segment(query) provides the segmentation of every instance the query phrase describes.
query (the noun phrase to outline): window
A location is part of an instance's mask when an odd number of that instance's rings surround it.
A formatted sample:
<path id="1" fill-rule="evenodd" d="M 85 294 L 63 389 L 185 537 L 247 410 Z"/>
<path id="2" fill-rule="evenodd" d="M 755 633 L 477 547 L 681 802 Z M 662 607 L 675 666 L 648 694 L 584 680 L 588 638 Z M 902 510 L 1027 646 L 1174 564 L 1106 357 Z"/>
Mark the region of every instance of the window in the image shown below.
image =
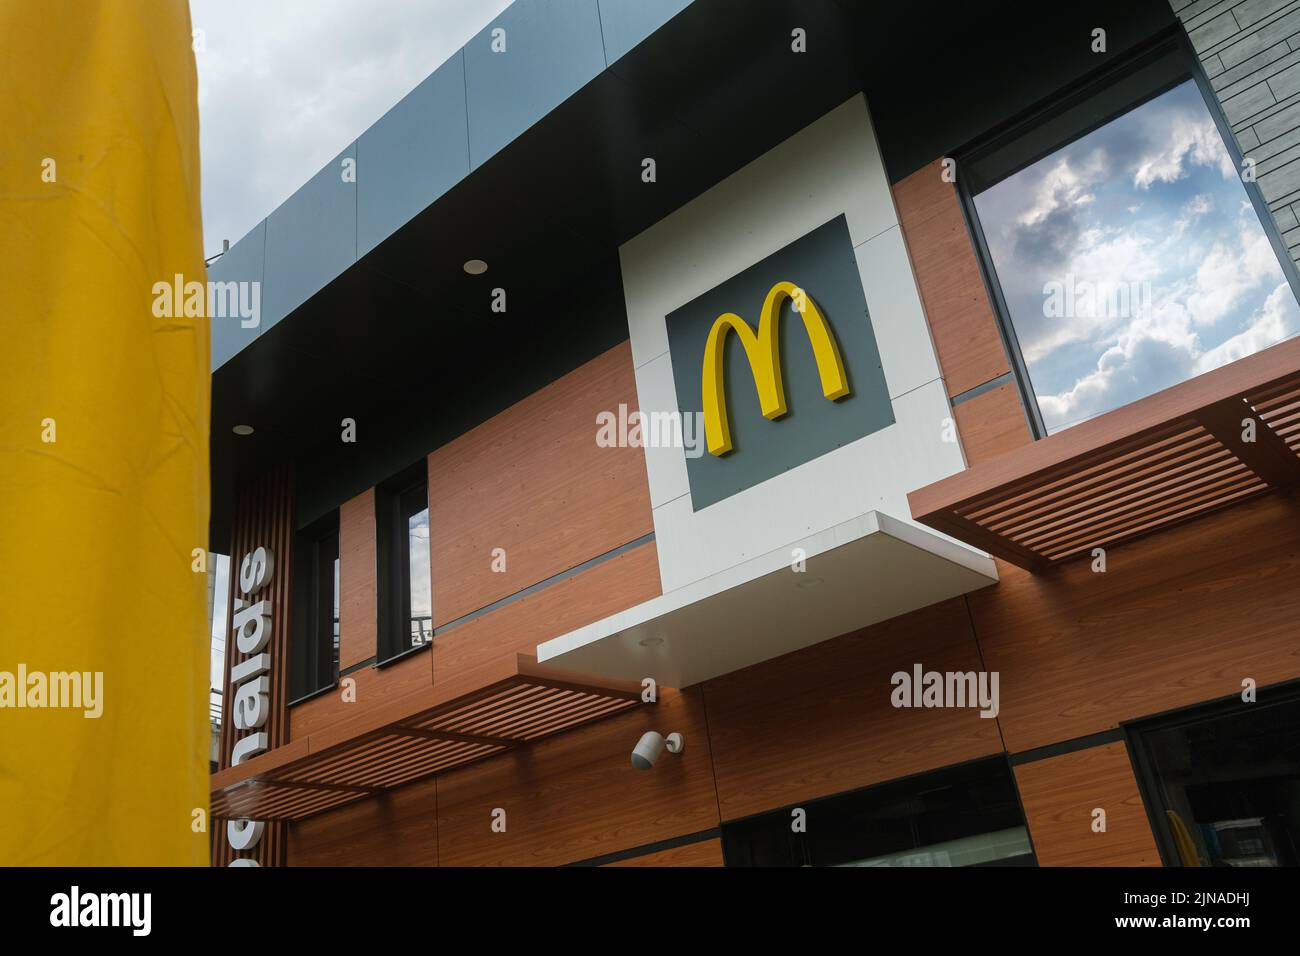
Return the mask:
<path id="1" fill-rule="evenodd" d="M 1237 698 L 1126 726 L 1147 806 L 1166 864 L 1188 866 L 1271 867 L 1300 865 L 1300 686 L 1286 692 L 1262 691 L 1258 702 L 1246 703 Z"/>
<path id="2" fill-rule="evenodd" d="M 1034 857 L 1007 761 L 1000 757 L 806 803 L 723 826 L 724 852 L 728 866 L 932 866 L 1033 865 Z M 802 828 L 796 828 L 796 809 L 806 814 Z"/>
<path id="3" fill-rule="evenodd" d="M 295 540 L 293 647 L 291 655 L 291 699 L 297 700 L 334 685 L 338 678 L 339 646 L 339 575 L 340 563 L 338 513 L 334 512 L 299 533 Z"/>
<path id="4" fill-rule="evenodd" d="M 428 645 L 432 638 L 432 616 L 429 526 L 426 464 L 422 461 L 377 490 L 376 504 L 379 568 L 378 662 L 382 663 Z"/>
<path id="5" fill-rule="evenodd" d="M 1199 67 L 1181 39 L 1166 42 L 958 159 L 958 177 L 1025 402 L 1038 435 L 1051 434 L 1282 341 L 1300 332 L 1300 310 L 1291 284 L 1296 272 L 1269 219 L 1257 186 L 1243 181 L 1244 165 L 1220 128 L 1215 101 L 1202 91 Z"/>
<path id="6" fill-rule="evenodd" d="M 209 716 L 211 729 L 210 758 L 210 771 L 215 773 L 218 768 L 223 710 L 224 683 L 226 678 L 226 635 L 229 631 L 228 616 L 230 556 L 213 553 L 210 557 L 209 572 L 210 677 L 209 686 Z"/>

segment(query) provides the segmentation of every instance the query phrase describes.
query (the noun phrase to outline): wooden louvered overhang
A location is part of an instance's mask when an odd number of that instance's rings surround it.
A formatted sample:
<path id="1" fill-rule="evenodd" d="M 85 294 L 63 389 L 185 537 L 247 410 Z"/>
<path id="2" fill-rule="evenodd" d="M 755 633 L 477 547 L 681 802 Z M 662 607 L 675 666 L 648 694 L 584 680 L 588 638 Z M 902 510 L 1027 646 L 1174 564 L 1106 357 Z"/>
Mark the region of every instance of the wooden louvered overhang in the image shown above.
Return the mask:
<path id="1" fill-rule="evenodd" d="M 1259 495 L 1300 485 L 1300 338 L 1295 338 L 983 463 L 908 494 L 914 519 L 1011 563 L 1035 571 L 1196 518 Z"/>
<path id="2" fill-rule="evenodd" d="M 374 707 L 361 714 L 218 773 L 211 778 L 211 814 L 216 819 L 299 820 L 642 705 L 639 683 L 601 679 L 538 665 L 532 656 L 511 656 L 461 678 L 442 682 Z"/>

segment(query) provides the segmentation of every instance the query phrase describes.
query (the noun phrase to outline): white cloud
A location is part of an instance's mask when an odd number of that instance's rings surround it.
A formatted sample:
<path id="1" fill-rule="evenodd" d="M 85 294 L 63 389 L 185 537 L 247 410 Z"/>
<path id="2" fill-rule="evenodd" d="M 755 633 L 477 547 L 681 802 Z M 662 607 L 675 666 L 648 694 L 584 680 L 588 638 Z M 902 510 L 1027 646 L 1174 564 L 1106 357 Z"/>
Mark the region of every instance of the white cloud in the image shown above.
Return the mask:
<path id="1" fill-rule="evenodd" d="M 1137 188 L 1146 189 L 1156 182 L 1170 183 L 1175 182 L 1187 175 L 1187 164 L 1217 167 L 1224 178 L 1231 178 L 1235 172 L 1214 122 L 1208 117 L 1197 119 L 1178 115 L 1173 121 L 1170 137 L 1159 145 L 1158 151 L 1138 160 L 1132 181 Z"/>
<path id="2" fill-rule="evenodd" d="M 1253 314 L 1244 330 L 1197 357 L 1198 371 L 1208 371 L 1252 354 L 1292 336 L 1300 332 L 1300 310 L 1288 285 L 1283 281 L 1269 295 L 1260 309 Z"/>
<path id="3" fill-rule="evenodd" d="M 1069 156 L 1064 156 L 1048 169 L 1037 185 L 1033 200 L 1018 217 L 1021 225 L 1034 225 L 1044 220 L 1052 213 L 1064 207 L 1087 205 L 1094 200 L 1091 190 L 1093 184 L 1103 180 L 1107 174 L 1106 153 L 1102 150 L 1094 150 L 1082 159 L 1076 167 Z"/>
<path id="4" fill-rule="evenodd" d="M 1069 267 L 1079 275 L 1107 276 L 1130 282 L 1135 276 L 1166 277 L 1154 301 L 1145 304 L 1132 315 L 1082 314 L 1054 324 L 1025 356 L 1032 365 L 1071 343 L 1092 342 L 1098 353 L 1095 366 L 1079 375 L 1068 389 L 1038 396 L 1043 414 L 1053 431 L 1094 416 L 1152 391 L 1152 383 L 1170 384 L 1249 355 L 1300 331 L 1300 310 L 1265 235 L 1256 223 L 1244 217 L 1238 220 L 1239 232 L 1237 243 L 1215 242 L 1192 275 L 1181 275 L 1173 255 L 1184 240 L 1173 236 L 1158 245 L 1145 240 L 1130 229 L 1119 232 L 1091 248 L 1081 250 Z M 1242 326 L 1242 330 L 1213 346 L 1206 345 L 1203 331 L 1230 317 Z M 1243 318 L 1241 314 L 1254 301 L 1263 304 Z"/>
<path id="5" fill-rule="evenodd" d="M 1258 226 L 1251 222 L 1252 228 L 1241 228 L 1236 248 L 1224 243 L 1216 243 L 1197 268 L 1195 276 L 1195 289 L 1188 295 L 1187 304 L 1193 322 L 1200 326 L 1211 325 L 1233 314 L 1244 298 L 1252 293 L 1267 279 L 1273 284 L 1282 280 L 1282 273 L 1269 240 Z"/>

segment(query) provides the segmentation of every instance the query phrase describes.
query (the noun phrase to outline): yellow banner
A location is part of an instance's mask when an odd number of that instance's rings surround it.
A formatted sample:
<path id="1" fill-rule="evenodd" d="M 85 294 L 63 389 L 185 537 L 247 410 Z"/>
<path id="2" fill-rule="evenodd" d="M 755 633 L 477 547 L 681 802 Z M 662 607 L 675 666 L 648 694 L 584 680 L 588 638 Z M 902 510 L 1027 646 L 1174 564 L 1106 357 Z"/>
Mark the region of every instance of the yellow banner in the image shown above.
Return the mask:
<path id="1" fill-rule="evenodd" d="M 0 865 L 203 865 L 207 863 L 208 643 L 205 554 L 208 521 L 209 335 L 207 319 L 156 315 L 153 286 L 177 276 L 205 283 L 200 209 L 197 83 L 188 7 L 184 0 L 43 0 L 0 4 L 0 603 Z"/>

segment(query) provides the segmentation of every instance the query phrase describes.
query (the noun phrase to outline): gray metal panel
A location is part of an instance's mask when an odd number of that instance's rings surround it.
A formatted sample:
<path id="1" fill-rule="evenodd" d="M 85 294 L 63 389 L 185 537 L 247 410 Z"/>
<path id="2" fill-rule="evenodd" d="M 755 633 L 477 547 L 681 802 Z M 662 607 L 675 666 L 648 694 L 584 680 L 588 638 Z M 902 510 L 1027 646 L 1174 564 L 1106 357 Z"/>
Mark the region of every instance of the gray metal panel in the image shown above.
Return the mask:
<path id="1" fill-rule="evenodd" d="M 227 282 L 256 283 L 256 294 L 260 297 L 264 291 L 263 276 L 265 250 L 266 220 L 263 220 L 208 268 L 209 282 Z M 211 319 L 211 367 L 214 371 L 226 362 L 261 334 L 263 317 L 259 316 L 259 326 L 243 329 L 239 318 L 219 317 Z M 264 303 L 260 303 L 262 313 L 266 312 Z"/>
<path id="2" fill-rule="evenodd" d="M 471 164 L 475 169 L 603 71 L 606 67 L 597 0 L 517 0 L 464 47 Z M 505 52 L 492 52 L 493 30 L 505 30 Z"/>
<path id="3" fill-rule="evenodd" d="M 726 348 L 725 377 L 733 450 L 721 458 L 708 453 L 686 460 L 692 506 L 697 511 L 894 423 L 895 419 L 846 220 L 842 214 L 669 314 L 666 319 L 678 406 L 684 416 L 702 413 L 701 376 L 706 339 L 718 315 L 733 311 L 756 328 L 763 300 L 774 283 L 792 281 L 814 301 L 837 338 L 852 393 L 835 403 L 822 395 L 817 367 L 801 320 L 787 301 L 781 310 L 780 355 L 788 413 L 780 419 L 766 420 L 761 413 L 749 364 L 733 333 Z"/>
<path id="4" fill-rule="evenodd" d="M 357 223 L 358 256 L 364 255 L 466 176 L 469 171 L 463 52 L 457 52 L 360 137 L 357 147 L 358 170 Z"/>
<path id="5" fill-rule="evenodd" d="M 1189 4 L 1176 12 L 1192 41 L 1244 157 L 1255 160 L 1260 191 L 1270 206 L 1278 233 L 1286 233 L 1295 218 L 1287 206 L 1300 192 L 1300 165 L 1296 161 L 1296 146 L 1300 132 L 1300 66 L 1297 62 L 1297 40 L 1300 33 L 1300 0 L 1247 0 L 1234 4 Z M 1300 262 L 1300 246 L 1292 246 L 1293 239 L 1286 239 L 1292 261 Z"/>
<path id="6" fill-rule="evenodd" d="M 599 0 L 599 10 L 604 42 L 606 63 L 612 64 L 628 52 L 692 2 L 692 0 Z"/>
<path id="7" fill-rule="evenodd" d="M 267 330 L 334 279 L 357 259 L 356 183 L 344 181 L 343 160 L 357 157 L 354 142 L 323 168 L 267 218 L 266 259 L 264 286 L 262 331 Z"/>

